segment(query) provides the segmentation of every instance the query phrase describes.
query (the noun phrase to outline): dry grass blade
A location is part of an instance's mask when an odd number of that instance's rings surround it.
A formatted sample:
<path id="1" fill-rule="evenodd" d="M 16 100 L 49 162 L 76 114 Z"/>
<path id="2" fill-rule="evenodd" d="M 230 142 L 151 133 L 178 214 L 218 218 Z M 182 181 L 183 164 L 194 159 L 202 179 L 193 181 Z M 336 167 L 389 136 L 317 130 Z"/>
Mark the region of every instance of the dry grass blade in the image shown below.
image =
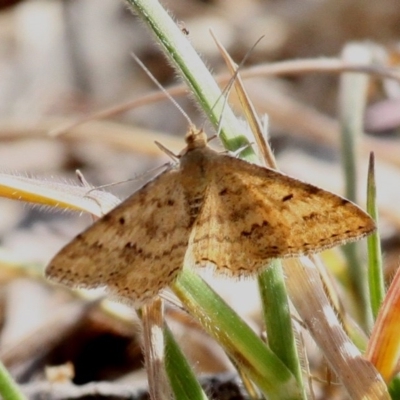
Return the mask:
<path id="1" fill-rule="evenodd" d="M 238 72 L 237 66 L 233 61 L 228 53 L 212 32 L 211 33 L 232 75 L 238 96 L 245 114 L 246 115 L 246 119 L 249 124 L 257 143 L 257 146 L 266 165 L 274 169 L 277 169 L 275 158 L 270 148 L 267 144 L 263 135 L 262 127 L 254 107 L 246 92 L 240 75 Z"/>
<path id="2" fill-rule="evenodd" d="M 164 351 L 165 347 L 163 334 L 164 322 L 163 302 L 159 297 L 150 303 L 145 305 L 142 309 L 144 355 L 148 379 L 149 389 L 150 396 L 152 400 L 171 400 L 171 391 L 165 369 L 165 360 Z"/>
<path id="3" fill-rule="evenodd" d="M 396 274 L 393 280 L 382 305 L 379 311 L 378 317 L 372 331 L 366 354 L 366 358 L 372 362 L 380 372 L 386 382 L 390 382 L 394 375 L 399 370 L 400 344 L 399 340 L 400 318 L 400 270 L 397 270 Z"/>
<path id="4" fill-rule="evenodd" d="M 84 186 L 80 186 L 46 180 L 36 179 L 13 175 L 0 173 L 0 196 L 11 199 L 29 202 L 41 205 L 88 212 L 96 216 L 101 216 L 120 202 L 116 197 L 103 191 L 91 190 Z"/>
<path id="5" fill-rule="evenodd" d="M 357 348 L 346 335 L 330 305 L 322 286 L 318 271 L 309 259 L 301 257 L 301 260 L 285 260 L 284 265 L 287 277 L 286 282 L 292 301 L 315 341 L 324 354 L 328 362 L 343 384 L 352 399 L 390 400 L 386 385 L 377 371 L 370 362 L 364 359 Z M 303 278 L 299 287 L 299 278 L 302 274 Z"/>

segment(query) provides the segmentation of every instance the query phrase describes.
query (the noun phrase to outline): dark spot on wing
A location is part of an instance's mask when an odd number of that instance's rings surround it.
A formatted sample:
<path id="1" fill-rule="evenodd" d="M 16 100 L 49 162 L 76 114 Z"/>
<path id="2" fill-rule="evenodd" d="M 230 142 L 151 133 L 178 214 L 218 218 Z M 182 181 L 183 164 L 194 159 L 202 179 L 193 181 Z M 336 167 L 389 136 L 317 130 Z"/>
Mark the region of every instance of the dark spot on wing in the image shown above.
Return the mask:
<path id="1" fill-rule="evenodd" d="M 220 197 L 221 196 L 223 196 L 227 194 L 228 192 L 228 190 L 229 189 L 225 188 L 223 189 L 219 192 Z"/>
<path id="2" fill-rule="evenodd" d="M 119 220 L 120 225 L 124 225 L 125 223 L 125 218 L 124 217 L 120 217 Z"/>
<path id="3" fill-rule="evenodd" d="M 188 208 L 189 215 L 190 219 L 189 225 L 192 226 L 197 218 L 198 216 L 204 201 L 204 195 L 202 194 L 198 194 L 198 195 L 191 198 L 187 200 Z"/>
<path id="4" fill-rule="evenodd" d="M 167 277 L 170 277 L 176 274 L 180 268 L 181 267 L 177 267 L 177 268 L 172 269 L 168 272 Z"/>
<path id="5" fill-rule="evenodd" d="M 317 187 L 311 185 L 307 185 L 305 190 L 306 190 L 307 193 L 311 195 L 315 195 L 321 192 L 321 191 L 322 190 Z"/>
<path id="6" fill-rule="evenodd" d="M 293 194 L 289 194 L 287 195 L 282 198 L 282 202 L 284 202 L 288 201 L 292 199 L 294 195 Z"/>
<path id="7" fill-rule="evenodd" d="M 147 221 L 146 222 L 144 225 L 145 230 L 146 228 L 146 233 L 149 237 L 153 237 L 157 232 L 158 228 L 159 229 L 158 225 L 154 219 L 151 219 Z"/>
<path id="8" fill-rule="evenodd" d="M 137 195 L 138 200 L 140 205 L 143 206 L 146 204 L 147 200 L 145 196 L 141 193 Z"/>
<path id="9" fill-rule="evenodd" d="M 259 228 L 265 227 L 269 225 L 269 223 L 265 220 L 261 223 L 263 224 L 256 224 L 256 223 L 252 225 L 249 231 L 243 231 L 241 232 L 241 236 L 246 237 L 252 236 Z"/>
<path id="10" fill-rule="evenodd" d="M 215 265 L 217 265 L 216 261 L 207 257 L 203 257 L 197 262 L 209 262 Z"/>
<path id="11" fill-rule="evenodd" d="M 317 218 L 318 216 L 318 214 L 314 212 L 311 213 L 302 217 L 304 221 L 309 221 Z"/>
<path id="12" fill-rule="evenodd" d="M 110 221 L 112 218 L 110 214 L 108 214 L 104 215 L 101 219 L 101 221 L 106 222 Z"/>
<path id="13" fill-rule="evenodd" d="M 253 207 L 252 208 L 249 204 L 238 209 L 235 209 L 232 213 L 231 212 L 229 217 L 231 221 L 235 222 L 240 220 L 245 219 L 246 215 L 251 211 Z"/>

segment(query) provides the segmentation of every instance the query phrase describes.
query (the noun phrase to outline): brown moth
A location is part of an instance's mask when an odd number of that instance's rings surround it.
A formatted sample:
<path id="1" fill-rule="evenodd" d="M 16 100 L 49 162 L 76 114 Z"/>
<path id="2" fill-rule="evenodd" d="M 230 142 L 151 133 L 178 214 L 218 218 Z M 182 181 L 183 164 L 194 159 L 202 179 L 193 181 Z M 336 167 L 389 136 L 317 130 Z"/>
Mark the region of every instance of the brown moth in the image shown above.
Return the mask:
<path id="1" fill-rule="evenodd" d="M 374 221 L 356 205 L 341 197 L 273 170 L 216 152 L 207 146 L 207 138 L 204 132 L 191 127 L 186 137 L 186 148 L 178 155 L 179 163 L 172 165 L 87 229 L 68 244 L 53 258 L 46 270 L 46 276 L 68 286 L 88 288 L 107 287 L 111 293 L 140 305 L 151 299 L 175 279 L 186 263 L 202 266 L 212 264 L 217 272 L 235 277 L 253 276 L 265 268 L 271 259 L 306 255 L 362 238 L 375 230 Z"/>

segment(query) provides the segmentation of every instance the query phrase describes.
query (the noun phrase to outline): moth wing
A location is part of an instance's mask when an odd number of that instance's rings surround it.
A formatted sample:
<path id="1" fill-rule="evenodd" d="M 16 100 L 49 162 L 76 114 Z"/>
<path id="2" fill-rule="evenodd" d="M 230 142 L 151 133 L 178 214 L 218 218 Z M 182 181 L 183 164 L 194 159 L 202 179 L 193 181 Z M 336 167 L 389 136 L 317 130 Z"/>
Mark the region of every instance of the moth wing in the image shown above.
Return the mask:
<path id="1" fill-rule="evenodd" d="M 47 277 L 69 286 L 86 288 L 107 287 L 111 293 L 124 298 L 129 298 L 138 304 L 150 299 L 175 278 L 182 266 L 190 233 L 190 221 L 184 189 L 180 184 L 180 170 L 167 170 L 140 189 L 114 209 L 96 222 L 64 247 L 52 260 L 46 270 Z"/>
<path id="2" fill-rule="evenodd" d="M 204 203 L 192 232 L 189 247 L 194 263 L 202 265 L 211 262 L 219 272 L 234 276 L 254 274 L 272 258 L 293 257 L 317 252 L 361 238 L 375 230 L 375 225 L 372 219 L 356 205 L 337 195 L 269 169 L 227 156 L 221 156 L 214 159 L 209 167 L 210 181 Z"/>

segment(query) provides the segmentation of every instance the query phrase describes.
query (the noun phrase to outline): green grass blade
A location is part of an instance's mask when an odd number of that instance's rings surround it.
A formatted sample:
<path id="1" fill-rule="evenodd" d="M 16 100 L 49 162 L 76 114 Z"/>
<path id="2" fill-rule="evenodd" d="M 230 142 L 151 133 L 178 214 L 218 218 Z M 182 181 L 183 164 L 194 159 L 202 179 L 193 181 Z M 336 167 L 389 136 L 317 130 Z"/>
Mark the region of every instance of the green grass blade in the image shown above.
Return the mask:
<path id="1" fill-rule="evenodd" d="M 354 202 L 357 202 L 357 164 L 359 148 L 359 144 L 363 131 L 363 119 L 368 78 L 365 74 L 346 73 L 342 75 L 340 85 L 340 98 L 339 102 L 340 110 L 341 133 L 342 145 L 342 161 L 345 179 L 345 197 Z M 355 301 L 358 320 L 363 326 L 369 330 L 372 325 L 372 316 L 370 311 L 367 276 L 364 272 L 364 268 L 360 258 L 360 249 L 358 243 L 352 243 L 342 247 L 347 259 L 350 282 Z M 347 61 L 364 62 L 367 64 L 370 60 L 370 53 L 368 49 L 365 45 L 357 44 L 348 44 L 343 51 L 343 59 Z"/>
<path id="2" fill-rule="evenodd" d="M 376 318 L 385 295 L 382 255 L 379 232 L 378 228 L 375 232 L 367 238 L 368 252 L 368 274 L 370 297 L 372 311 L 374 319 Z M 367 196 L 367 210 L 378 226 L 378 213 L 376 201 L 376 190 L 374 168 L 374 156 L 371 152 L 368 175 Z"/>
<path id="3" fill-rule="evenodd" d="M 261 274 L 258 280 L 263 306 L 264 319 L 266 327 L 268 343 L 271 349 L 282 361 L 294 375 L 305 399 L 306 395 L 298 352 L 292 324 L 289 302 L 287 294 L 281 262 L 279 260 L 275 260 L 270 263 L 268 268 Z"/>
<path id="4" fill-rule="evenodd" d="M 261 340 L 239 316 L 195 273 L 185 269 L 171 287 L 191 314 L 198 319 L 205 330 L 216 339 L 234 361 L 242 367 L 250 378 L 254 381 L 263 393 L 270 399 L 302 399 L 293 375 L 283 363 Z"/>
<path id="5" fill-rule="evenodd" d="M 0 395 L 1 399 L 6 400 L 26 400 L 26 397 L 23 395 L 18 386 L 13 379 L 10 374 L 0 361 Z"/>
<path id="6" fill-rule="evenodd" d="M 208 398 L 197 380 L 195 375 L 181 350 L 175 340 L 171 332 L 168 327 L 164 327 L 165 349 L 165 366 L 167 374 L 169 378 L 170 384 L 176 400 L 208 400 Z"/>
<path id="7" fill-rule="evenodd" d="M 151 29 L 164 49 L 164 52 L 188 84 L 200 105 L 215 127 L 221 126 L 221 133 L 220 137 L 227 149 L 233 151 L 248 145 L 248 141 L 245 135 L 243 135 L 243 125 L 236 117 L 228 105 L 224 103 L 224 99 L 218 86 L 210 72 L 205 65 L 186 37 L 179 28 L 170 16 L 157 0 L 127 0 L 128 3 L 140 17 Z M 247 151 L 251 160 L 256 162 L 256 155 L 250 151 Z M 221 119 L 222 111 L 224 117 Z"/>
<path id="8" fill-rule="evenodd" d="M 389 387 L 389 392 L 393 400 L 400 399 L 400 377 L 398 376 L 397 376 L 390 382 Z"/>

